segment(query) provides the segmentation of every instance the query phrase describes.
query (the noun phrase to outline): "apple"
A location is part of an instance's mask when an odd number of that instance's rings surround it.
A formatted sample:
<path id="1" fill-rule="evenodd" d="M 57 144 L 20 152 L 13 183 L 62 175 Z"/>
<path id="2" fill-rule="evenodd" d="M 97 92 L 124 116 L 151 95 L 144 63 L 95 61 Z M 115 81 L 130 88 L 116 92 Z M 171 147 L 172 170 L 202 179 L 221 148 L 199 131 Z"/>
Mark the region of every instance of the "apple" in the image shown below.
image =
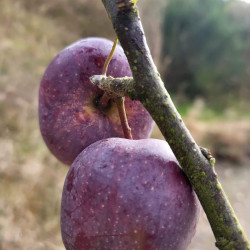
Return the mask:
<path id="1" fill-rule="evenodd" d="M 90 82 L 89 78 L 93 75 L 101 75 L 104 63 L 112 48 L 113 42 L 103 38 L 88 38 L 79 41 L 62 50 L 52 61 L 47 68 L 41 80 L 39 92 L 39 121 L 41 133 L 45 142 L 52 153 L 61 161 L 66 164 L 70 165 L 81 151 L 89 145 L 101 139 L 112 137 L 124 137 L 116 105 L 111 100 L 105 109 L 98 104 L 104 92 Z M 135 139 L 149 138 L 153 124 L 152 118 L 140 102 L 131 100 L 126 97 L 125 106 L 129 124 L 132 130 L 134 140 Z M 116 77 L 131 76 L 131 71 L 128 63 L 121 46 L 117 46 L 109 66 L 107 74 Z"/>
<path id="2" fill-rule="evenodd" d="M 105 249 L 114 250 L 130 250 L 134 249 L 147 250 L 182 250 L 186 249 L 194 235 L 200 212 L 200 204 L 188 180 L 181 169 L 167 142 L 155 139 L 130 140 L 121 138 L 109 138 L 94 143 L 81 152 L 70 168 L 64 184 L 61 207 L 61 230 L 63 242 L 67 250 L 101 250 Z"/>

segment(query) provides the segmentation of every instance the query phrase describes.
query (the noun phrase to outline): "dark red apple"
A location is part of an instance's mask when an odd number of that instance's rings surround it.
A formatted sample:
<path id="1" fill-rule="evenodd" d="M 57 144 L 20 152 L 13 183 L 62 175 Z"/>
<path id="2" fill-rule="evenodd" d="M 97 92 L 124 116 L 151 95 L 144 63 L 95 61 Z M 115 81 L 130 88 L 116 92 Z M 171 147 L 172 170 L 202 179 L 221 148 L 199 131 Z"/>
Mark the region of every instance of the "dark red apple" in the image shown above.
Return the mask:
<path id="1" fill-rule="evenodd" d="M 41 132 L 45 142 L 52 153 L 60 160 L 66 164 L 71 164 L 78 154 L 89 145 L 101 139 L 112 137 L 124 137 L 117 109 L 115 104 L 110 102 L 104 110 L 99 108 L 98 102 L 104 92 L 90 82 L 89 77 L 93 75 L 101 75 L 104 63 L 113 45 L 111 41 L 101 38 L 87 38 L 79 41 L 61 51 L 52 61 L 49 65 L 44 74 L 41 81 L 39 93 L 39 120 Z M 125 103 L 129 124 L 131 128 L 134 139 L 149 138 L 152 129 L 153 121 L 151 117 L 140 102 L 126 99 Z M 129 65 L 121 47 L 118 45 L 109 66 L 107 74 L 116 77 L 132 76 Z"/>
<path id="2" fill-rule="evenodd" d="M 119 138 L 110 138 L 94 143 L 81 152 L 70 168 L 65 181 L 62 197 L 61 212 L 61 229 L 63 242 L 67 250 L 101 250 L 105 249 L 112 250 L 182 250 L 186 249 L 194 235 L 200 212 L 200 204 L 190 184 L 180 168 L 177 161 L 168 144 L 164 141 L 154 139 L 130 140 Z"/>

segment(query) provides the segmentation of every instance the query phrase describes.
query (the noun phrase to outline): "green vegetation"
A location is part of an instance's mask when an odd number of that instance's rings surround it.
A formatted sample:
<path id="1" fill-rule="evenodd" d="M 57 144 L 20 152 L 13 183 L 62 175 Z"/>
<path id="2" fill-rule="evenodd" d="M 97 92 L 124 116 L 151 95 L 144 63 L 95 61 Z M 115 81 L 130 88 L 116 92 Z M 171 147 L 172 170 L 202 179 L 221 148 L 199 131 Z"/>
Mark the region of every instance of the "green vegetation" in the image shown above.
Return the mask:
<path id="1" fill-rule="evenodd" d="M 169 91 L 180 97 L 177 99 L 184 102 L 199 97 L 203 97 L 212 108 L 221 109 L 237 103 L 245 103 L 250 99 L 249 82 L 249 73 L 247 73 L 249 66 L 248 59 L 245 53 L 249 54 L 250 31 L 248 23 L 249 21 L 246 17 L 250 15 L 250 7 L 242 2 L 213 0 L 208 1 L 196 0 L 184 1 L 186 0 L 169 0 L 164 16 L 162 29 L 163 33 L 162 58 L 163 66 L 163 75 Z M 242 9 L 246 9 L 241 17 Z"/>

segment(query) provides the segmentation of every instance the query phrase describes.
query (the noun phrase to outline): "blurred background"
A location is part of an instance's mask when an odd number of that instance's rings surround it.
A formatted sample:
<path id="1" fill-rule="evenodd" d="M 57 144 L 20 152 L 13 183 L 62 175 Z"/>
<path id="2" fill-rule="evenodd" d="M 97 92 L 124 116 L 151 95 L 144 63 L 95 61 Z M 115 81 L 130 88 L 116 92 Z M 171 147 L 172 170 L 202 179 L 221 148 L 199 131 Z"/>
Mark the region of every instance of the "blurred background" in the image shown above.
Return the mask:
<path id="1" fill-rule="evenodd" d="M 61 239 L 59 220 L 61 191 L 68 168 L 60 163 L 49 153 L 42 140 L 38 125 L 37 111 L 39 82 L 46 67 L 53 57 L 64 47 L 81 38 L 92 36 L 98 36 L 113 39 L 114 34 L 106 13 L 100 0 L 0 0 L 0 156 L 0 250 L 29 249 L 64 249 Z M 216 170 L 235 211 L 249 238 L 250 238 L 250 145 L 250 62 L 250 4 L 242 1 L 200 0 L 140 0 L 138 4 L 148 42 L 154 58 L 173 100 L 197 143 L 210 149 L 217 159 Z M 188 250 L 207 250 L 215 249 L 213 236 L 205 215 L 202 213 L 195 237 Z M 155 128 L 152 137 L 162 138 L 160 132 Z"/>

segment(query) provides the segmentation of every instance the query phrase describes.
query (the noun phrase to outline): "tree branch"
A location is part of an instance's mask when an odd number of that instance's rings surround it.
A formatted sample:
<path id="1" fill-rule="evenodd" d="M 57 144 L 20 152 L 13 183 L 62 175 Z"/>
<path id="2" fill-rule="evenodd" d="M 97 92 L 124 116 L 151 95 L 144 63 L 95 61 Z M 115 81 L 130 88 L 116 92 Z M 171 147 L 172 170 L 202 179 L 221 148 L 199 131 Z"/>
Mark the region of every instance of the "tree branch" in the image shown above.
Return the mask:
<path id="1" fill-rule="evenodd" d="M 175 107 L 162 81 L 155 65 L 153 61 L 149 50 L 136 6 L 132 0 L 102 0 L 112 22 L 120 42 L 127 56 L 133 75 L 134 82 L 129 87 L 129 91 L 125 91 L 128 95 L 141 101 L 142 103 L 149 112 L 157 124 L 165 138 L 169 143 L 181 166 L 191 183 L 200 201 L 207 216 L 216 239 L 216 246 L 220 249 L 226 250 L 231 249 L 241 250 L 246 249 L 250 249 L 249 243 L 224 192 L 217 178 L 217 174 L 207 158 L 205 157 L 187 129 Z"/>
<path id="2" fill-rule="evenodd" d="M 107 93 L 110 98 L 114 98 L 128 96 L 133 96 L 133 99 L 135 99 L 135 93 L 133 85 L 134 85 L 134 81 L 132 77 L 114 78 L 112 76 L 98 75 L 94 75 L 90 77 L 90 81 L 95 85 Z"/>

